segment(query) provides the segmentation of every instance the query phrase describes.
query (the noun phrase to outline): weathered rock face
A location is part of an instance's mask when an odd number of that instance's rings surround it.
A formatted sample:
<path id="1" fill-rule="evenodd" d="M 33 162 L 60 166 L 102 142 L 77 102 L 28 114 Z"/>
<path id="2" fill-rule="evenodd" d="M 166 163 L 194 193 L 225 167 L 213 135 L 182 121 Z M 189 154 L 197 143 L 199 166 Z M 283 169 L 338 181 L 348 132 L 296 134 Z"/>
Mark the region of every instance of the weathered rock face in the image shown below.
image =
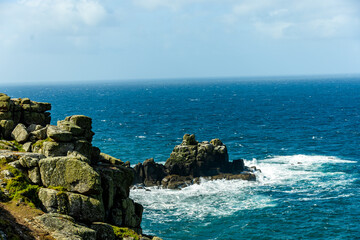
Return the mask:
<path id="1" fill-rule="evenodd" d="M 61 240 L 79 240 L 83 239 L 92 240 L 96 240 L 96 232 L 92 229 L 76 223 L 75 224 L 75 220 L 71 217 L 67 215 L 60 214 L 54 213 L 47 213 L 49 214 L 44 214 L 35 218 L 36 221 L 50 232 L 53 238 Z"/>
<path id="2" fill-rule="evenodd" d="M 0 127 L 1 137 L 7 139 L 11 139 L 11 133 L 18 124 L 21 123 L 27 126 L 32 124 L 36 124 L 44 126 L 50 123 L 51 118 L 49 112 L 48 112 L 51 108 L 51 104 L 47 103 L 34 102 L 27 98 L 21 99 L 11 99 L 6 94 L 0 93 Z"/>
<path id="3" fill-rule="evenodd" d="M 143 210 L 142 206 L 129 198 L 130 187 L 134 178 L 134 172 L 130 167 L 130 163 L 124 163 L 119 159 L 103 153 L 91 144 L 93 135 L 91 118 L 81 115 L 70 116 L 61 121 L 58 121 L 57 126 L 48 125 L 50 121 L 50 114 L 46 112 L 51 108 L 51 104 L 34 102 L 29 99 L 12 99 L 4 94 L 0 94 L 0 137 L 15 141 L 0 140 L 0 149 L 9 149 L 0 151 L 0 158 L 23 173 L 28 184 L 35 184 L 41 187 L 38 193 L 38 199 L 44 211 L 49 213 L 38 218 L 38 222 L 51 232 L 54 239 L 95 239 L 94 231 L 76 224 L 74 220 L 88 224 L 102 221 L 115 225 L 96 224 L 111 230 L 114 238 L 113 227 L 129 227 L 138 233 L 142 231 L 140 226 Z M 16 176 L 8 175 L 9 179 Z M 23 151 L 27 152 L 13 152 L 11 151 Z"/>
<path id="4" fill-rule="evenodd" d="M 227 150 L 226 146 L 218 139 L 214 139 L 210 142 L 205 142 L 199 143 L 195 140 L 195 136 L 186 134 L 183 138 L 183 142 L 179 145 L 175 147 L 169 158 L 166 162 L 165 165 L 169 172 L 169 174 L 174 174 L 182 176 L 191 176 L 195 177 L 204 176 L 209 176 L 218 174 L 222 172 L 228 172 L 230 167 L 229 162 Z"/>
<path id="5" fill-rule="evenodd" d="M 53 190 L 55 189 L 41 188 L 39 191 L 39 198 L 46 210 L 50 213 L 57 213 L 66 214 L 74 218 L 79 221 L 89 223 L 99 221 L 104 221 L 105 214 L 103 205 L 101 201 L 95 198 L 75 193 Z"/>
<path id="6" fill-rule="evenodd" d="M 74 158 L 64 157 L 55 157 L 51 158 L 46 158 L 39 161 L 40 172 L 43 185 L 47 187 L 50 186 L 60 186 L 65 188 L 69 191 L 81 193 L 86 194 L 97 194 L 101 193 L 101 182 L 99 174 L 93 170 L 93 168 L 88 164 L 79 160 Z"/>

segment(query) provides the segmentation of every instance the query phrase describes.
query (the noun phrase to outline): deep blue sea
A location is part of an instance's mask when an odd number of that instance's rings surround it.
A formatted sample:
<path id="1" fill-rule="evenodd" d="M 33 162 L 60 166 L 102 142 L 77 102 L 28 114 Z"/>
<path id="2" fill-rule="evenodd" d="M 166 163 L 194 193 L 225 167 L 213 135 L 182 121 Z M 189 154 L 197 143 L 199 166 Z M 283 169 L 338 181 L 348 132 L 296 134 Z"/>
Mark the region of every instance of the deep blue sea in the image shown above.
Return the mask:
<path id="1" fill-rule="evenodd" d="M 218 137 L 227 145 L 230 159 L 244 158 L 247 165 L 256 166 L 261 169 L 256 182 L 240 181 L 204 181 L 199 185 L 194 185 L 182 190 L 151 189 L 147 191 L 140 189 L 131 191 L 131 197 L 145 207 L 142 226 L 145 233 L 157 235 L 166 239 L 360 239 L 360 78 L 322 77 L 299 77 L 295 78 L 243 79 L 226 79 L 159 81 L 128 83 L 117 82 L 82 84 L 38 86 L 1 86 L 0 91 L 14 97 L 28 97 L 34 101 L 52 102 L 52 125 L 69 115 L 84 114 L 93 118 L 94 143 L 104 152 L 135 164 L 151 157 L 160 162 L 165 162 L 175 145 L 179 144 L 185 133 L 194 133 L 198 141 L 207 141 Z"/>

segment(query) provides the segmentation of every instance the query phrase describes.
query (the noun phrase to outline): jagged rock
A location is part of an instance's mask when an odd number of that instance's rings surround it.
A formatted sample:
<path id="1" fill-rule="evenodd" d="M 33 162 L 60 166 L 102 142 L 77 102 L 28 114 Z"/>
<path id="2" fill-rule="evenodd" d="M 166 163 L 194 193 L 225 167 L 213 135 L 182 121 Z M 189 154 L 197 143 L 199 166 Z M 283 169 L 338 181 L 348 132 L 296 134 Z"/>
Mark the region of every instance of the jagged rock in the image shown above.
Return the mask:
<path id="1" fill-rule="evenodd" d="M 102 202 L 95 198 L 75 193 L 59 191 L 52 189 L 44 188 L 40 188 L 38 196 L 46 211 L 52 213 L 60 213 L 69 215 L 73 217 L 78 221 L 90 223 L 96 221 L 104 221 L 104 215 L 105 217 L 104 208 Z"/>
<path id="2" fill-rule="evenodd" d="M 45 141 L 43 144 L 43 146 L 40 152 L 49 157 L 60 156 L 66 156 L 69 151 L 73 151 L 74 149 L 74 145 L 73 143 L 69 143 L 59 142 L 61 143 L 49 141 Z M 34 149 L 33 150 L 35 153 Z"/>
<path id="3" fill-rule="evenodd" d="M 161 182 L 163 178 L 167 175 L 164 165 L 156 163 L 155 162 L 153 158 L 149 159 L 148 159 L 142 164 L 137 164 L 134 168 L 135 173 L 134 184 L 140 183 L 144 183 L 147 186 L 157 186 L 161 185 Z"/>
<path id="4" fill-rule="evenodd" d="M 101 162 L 115 165 L 121 165 L 125 164 L 121 160 L 104 153 L 100 153 L 99 156 L 98 160 Z"/>
<path id="5" fill-rule="evenodd" d="M 27 142 L 23 144 L 23 148 L 25 152 L 31 152 L 32 146 L 32 142 Z"/>
<path id="6" fill-rule="evenodd" d="M 60 142 L 69 142 L 72 140 L 73 136 L 71 132 L 63 130 L 56 126 L 48 126 L 47 131 L 47 136 L 55 141 Z"/>
<path id="7" fill-rule="evenodd" d="M 11 137 L 17 141 L 17 142 L 22 143 L 27 141 L 29 135 L 26 128 L 24 124 L 20 123 L 21 124 L 18 124 L 12 132 L 11 135 Z"/>
<path id="8" fill-rule="evenodd" d="M 165 165 L 168 169 L 170 175 L 172 174 L 176 175 L 197 177 L 202 176 L 209 176 L 219 174 L 223 172 L 230 172 L 230 167 L 229 160 L 226 146 L 218 139 L 213 139 L 210 143 L 208 142 L 197 143 L 194 135 L 185 134 L 183 138 L 183 143 L 175 147 L 169 158 L 166 162 Z"/>
<path id="9" fill-rule="evenodd" d="M 65 215 L 54 213 L 48 213 L 34 218 L 35 220 L 51 233 L 51 236 L 58 240 L 79 240 L 83 239 L 90 240 L 96 240 L 96 232 L 92 229 L 76 223 L 72 217 Z"/>
<path id="10" fill-rule="evenodd" d="M 96 231 L 96 239 L 99 240 L 105 240 L 103 239 L 110 240 L 115 240 L 116 238 L 116 234 L 115 236 L 113 228 L 111 225 L 101 222 L 95 222 L 89 227 Z"/>
<path id="11" fill-rule="evenodd" d="M 100 175 L 88 164 L 77 159 L 66 157 L 54 157 L 50 158 L 46 158 L 39 161 L 40 170 L 42 182 L 44 186 L 61 186 L 69 191 L 74 192 L 78 192 L 84 194 L 99 194 L 101 191 L 101 184 Z"/>

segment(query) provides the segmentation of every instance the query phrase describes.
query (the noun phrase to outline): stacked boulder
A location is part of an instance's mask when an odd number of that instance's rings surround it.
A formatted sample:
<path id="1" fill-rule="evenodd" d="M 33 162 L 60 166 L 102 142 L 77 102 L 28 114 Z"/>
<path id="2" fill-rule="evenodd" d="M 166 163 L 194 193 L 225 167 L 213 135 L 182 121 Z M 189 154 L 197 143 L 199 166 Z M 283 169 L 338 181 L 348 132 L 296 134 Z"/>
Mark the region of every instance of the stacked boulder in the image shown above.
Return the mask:
<path id="1" fill-rule="evenodd" d="M 38 102 L 32 101 L 28 98 L 11 99 L 6 94 L 0 93 L 0 137 L 5 139 L 9 139 L 12 137 L 11 134 L 16 126 L 21 123 L 24 127 L 28 127 L 33 124 L 36 125 L 45 126 L 50 123 L 51 119 L 50 114 L 48 111 L 51 110 L 51 104 L 47 103 Z"/>
<path id="2" fill-rule="evenodd" d="M 134 172 L 129 166 L 118 159 L 103 153 L 96 147 L 92 146 L 92 119 L 83 115 L 74 115 L 57 122 L 57 126 L 49 125 L 44 126 L 36 124 L 25 125 L 24 123 L 18 123 L 11 133 L 11 137 L 18 142 L 23 144 L 22 152 L 0 151 L 0 158 L 6 159 L 14 167 L 24 173 L 31 183 L 39 186 L 38 198 L 42 208 L 48 215 L 50 219 L 55 219 L 62 215 L 68 217 L 59 217 L 63 219 L 68 219 L 85 224 L 92 228 L 95 235 L 86 239 L 101 239 L 108 239 L 97 232 L 99 228 L 111 229 L 115 226 L 130 228 L 139 234 L 143 233 L 140 226 L 142 218 L 143 207 L 129 198 L 129 193 L 134 177 Z M 45 215 L 39 218 L 39 224 L 52 224 L 54 220 L 48 221 Z"/>
<path id="3" fill-rule="evenodd" d="M 199 177 L 203 177 L 211 179 L 233 179 L 256 180 L 253 170 L 245 166 L 243 159 L 234 160 L 230 163 L 226 146 L 222 143 L 220 139 L 214 139 L 209 142 L 205 141 L 200 143 L 195 140 L 195 135 L 184 134 L 182 143 L 174 147 L 174 149 L 164 165 L 155 163 L 153 159 L 149 159 L 142 163 L 137 164 L 134 168 L 135 175 L 134 184 L 142 184 L 146 186 L 162 186 L 168 188 L 179 188 L 187 186 L 191 184 L 199 182 Z"/>

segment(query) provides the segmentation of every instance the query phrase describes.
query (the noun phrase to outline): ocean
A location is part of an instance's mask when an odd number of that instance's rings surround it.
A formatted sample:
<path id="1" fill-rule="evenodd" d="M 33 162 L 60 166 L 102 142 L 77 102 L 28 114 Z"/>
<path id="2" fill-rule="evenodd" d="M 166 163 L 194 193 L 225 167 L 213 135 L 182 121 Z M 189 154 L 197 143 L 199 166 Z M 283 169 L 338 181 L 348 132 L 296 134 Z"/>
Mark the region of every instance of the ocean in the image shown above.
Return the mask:
<path id="1" fill-rule="evenodd" d="M 227 146 L 230 160 L 243 158 L 248 166 L 255 166 L 260 169 L 255 182 L 236 180 L 202 181 L 200 185 L 195 185 L 179 190 L 172 190 L 151 188 L 131 190 L 131 198 L 145 206 L 142 227 L 145 233 L 168 239 L 360 239 L 360 77 L 312 77 L 249 79 L 190 79 L 171 81 L 123 82 L 105 82 L 82 84 L 35 86 L 1 86 L 0 91 L 12 97 L 28 97 L 32 100 L 52 103 L 52 125 L 70 115 L 83 114 L 93 118 L 94 144 L 104 152 L 134 164 L 153 157 L 156 162 L 165 162 L 175 145 L 180 143 L 185 133 L 195 134 L 198 141 L 209 141 L 214 138 L 220 138 Z"/>

